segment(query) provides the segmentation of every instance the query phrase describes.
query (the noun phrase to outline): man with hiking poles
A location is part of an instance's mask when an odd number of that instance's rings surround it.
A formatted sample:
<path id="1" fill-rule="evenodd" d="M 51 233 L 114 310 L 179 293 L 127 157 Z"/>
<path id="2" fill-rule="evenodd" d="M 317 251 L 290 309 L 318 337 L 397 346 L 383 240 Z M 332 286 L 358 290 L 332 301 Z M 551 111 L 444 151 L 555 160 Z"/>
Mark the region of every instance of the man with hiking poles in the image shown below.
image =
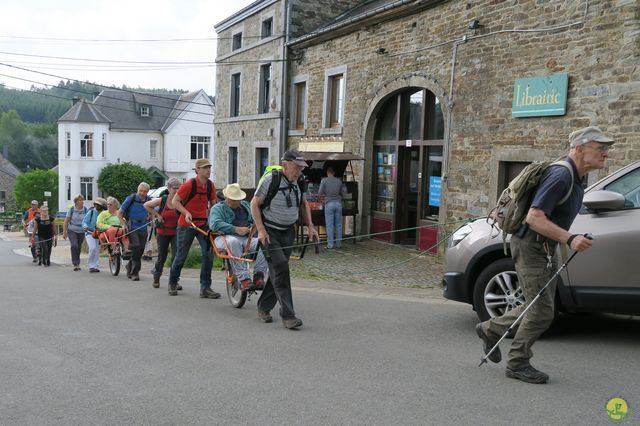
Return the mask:
<path id="1" fill-rule="evenodd" d="M 565 160 L 572 168 L 555 163 L 545 169 L 533 194 L 525 222 L 511 237 L 510 244 L 511 252 L 525 300 L 531 302 L 554 276 L 558 267 L 554 255 L 558 243 L 565 244 L 575 252 L 582 252 L 592 245 L 591 239 L 584 235 L 572 235 L 568 231 L 581 207 L 584 194 L 582 179 L 589 171 L 603 168 L 610 148 L 614 140 L 604 135 L 598 127 L 591 126 L 573 132 L 569 135 L 570 151 Z M 476 325 L 476 332 L 482 341 L 485 353 L 492 362 L 498 363 L 501 359 L 500 348 L 491 350 L 519 316 L 527 309 L 513 339 L 508 356 L 505 376 L 526 382 L 539 384 L 548 382 L 549 376 L 531 366 L 530 361 L 533 355 L 531 347 L 540 336 L 552 323 L 554 316 L 554 303 L 556 283 L 552 282 L 540 295 L 537 301 L 529 307 L 522 305 L 504 314 Z"/>

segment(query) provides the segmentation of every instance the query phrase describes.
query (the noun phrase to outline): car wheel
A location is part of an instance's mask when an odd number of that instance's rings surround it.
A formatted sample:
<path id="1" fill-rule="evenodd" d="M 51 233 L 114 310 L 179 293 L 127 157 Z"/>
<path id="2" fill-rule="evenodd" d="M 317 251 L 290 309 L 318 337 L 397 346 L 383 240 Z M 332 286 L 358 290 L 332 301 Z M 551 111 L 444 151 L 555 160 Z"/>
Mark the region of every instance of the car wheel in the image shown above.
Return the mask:
<path id="1" fill-rule="evenodd" d="M 478 316 L 481 321 L 485 321 L 491 318 L 501 316 L 505 313 L 525 303 L 522 289 L 520 287 L 514 264 L 511 258 L 502 258 L 486 266 L 478 277 L 475 284 L 473 297 L 474 307 Z"/>

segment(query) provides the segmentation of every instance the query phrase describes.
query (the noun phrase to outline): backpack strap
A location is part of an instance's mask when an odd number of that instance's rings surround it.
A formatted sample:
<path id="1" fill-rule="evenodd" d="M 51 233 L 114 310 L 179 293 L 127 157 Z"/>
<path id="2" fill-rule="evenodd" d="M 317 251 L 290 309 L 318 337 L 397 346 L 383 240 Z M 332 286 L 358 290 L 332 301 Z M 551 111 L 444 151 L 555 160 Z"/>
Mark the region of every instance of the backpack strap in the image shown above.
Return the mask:
<path id="1" fill-rule="evenodd" d="M 262 211 L 263 210 L 270 205 L 272 200 L 278 192 L 282 175 L 281 171 L 277 169 L 271 170 L 272 179 L 262 204 L 260 207 Z"/>
<path id="2" fill-rule="evenodd" d="M 575 179 L 572 165 L 568 162 L 564 160 L 560 160 L 562 161 L 557 161 L 551 164 L 552 166 L 555 165 L 562 166 L 568 169 L 571 175 L 571 184 L 567 193 L 559 202 L 558 205 L 561 205 L 565 203 L 571 195 L 574 182 Z"/>
<path id="3" fill-rule="evenodd" d="M 186 200 L 182 203 L 185 207 L 197 194 L 197 185 L 196 178 L 192 178 L 191 181 L 192 185 L 191 190 Z M 212 202 L 214 201 L 215 197 L 213 197 L 213 185 L 210 179 L 207 179 L 207 199 Z"/>
<path id="4" fill-rule="evenodd" d="M 168 196 L 167 194 L 166 194 L 162 196 L 161 201 L 159 208 L 159 214 L 160 212 L 161 214 L 165 207 L 167 202 Z"/>

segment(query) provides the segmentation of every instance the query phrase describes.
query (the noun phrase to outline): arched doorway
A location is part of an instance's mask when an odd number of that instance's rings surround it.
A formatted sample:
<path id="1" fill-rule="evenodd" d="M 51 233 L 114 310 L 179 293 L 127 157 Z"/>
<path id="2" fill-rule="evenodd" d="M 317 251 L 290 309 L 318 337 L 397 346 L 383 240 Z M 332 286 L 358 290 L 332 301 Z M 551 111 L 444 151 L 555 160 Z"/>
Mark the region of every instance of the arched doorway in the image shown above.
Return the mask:
<path id="1" fill-rule="evenodd" d="M 381 235 L 381 239 L 399 244 L 417 246 L 422 249 L 428 249 L 437 239 L 437 230 L 415 229 L 418 227 L 432 225 L 438 222 L 444 139 L 444 119 L 440 101 L 430 90 L 417 87 L 409 87 L 396 92 L 386 98 L 376 117 L 373 139 L 373 157 L 371 209 L 371 229 L 372 233 L 403 229 L 403 231 Z"/>

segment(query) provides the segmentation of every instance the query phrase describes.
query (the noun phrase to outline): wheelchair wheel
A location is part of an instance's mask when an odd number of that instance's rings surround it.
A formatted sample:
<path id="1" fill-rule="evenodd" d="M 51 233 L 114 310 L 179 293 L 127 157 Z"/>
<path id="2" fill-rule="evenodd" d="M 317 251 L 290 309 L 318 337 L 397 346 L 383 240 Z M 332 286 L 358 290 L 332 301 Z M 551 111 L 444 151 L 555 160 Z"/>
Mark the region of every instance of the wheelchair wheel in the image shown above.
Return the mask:
<path id="1" fill-rule="evenodd" d="M 226 274 L 226 288 L 228 299 L 232 306 L 239 309 L 243 307 L 246 301 L 247 297 L 247 293 L 240 290 L 240 283 L 239 281 L 233 272 L 229 259 L 224 259 L 224 267 Z"/>
<path id="2" fill-rule="evenodd" d="M 119 274 L 121 265 L 121 258 L 120 249 L 119 244 L 114 251 L 108 245 L 108 259 L 109 267 L 110 271 L 113 276 L 117 276 Z"/>

